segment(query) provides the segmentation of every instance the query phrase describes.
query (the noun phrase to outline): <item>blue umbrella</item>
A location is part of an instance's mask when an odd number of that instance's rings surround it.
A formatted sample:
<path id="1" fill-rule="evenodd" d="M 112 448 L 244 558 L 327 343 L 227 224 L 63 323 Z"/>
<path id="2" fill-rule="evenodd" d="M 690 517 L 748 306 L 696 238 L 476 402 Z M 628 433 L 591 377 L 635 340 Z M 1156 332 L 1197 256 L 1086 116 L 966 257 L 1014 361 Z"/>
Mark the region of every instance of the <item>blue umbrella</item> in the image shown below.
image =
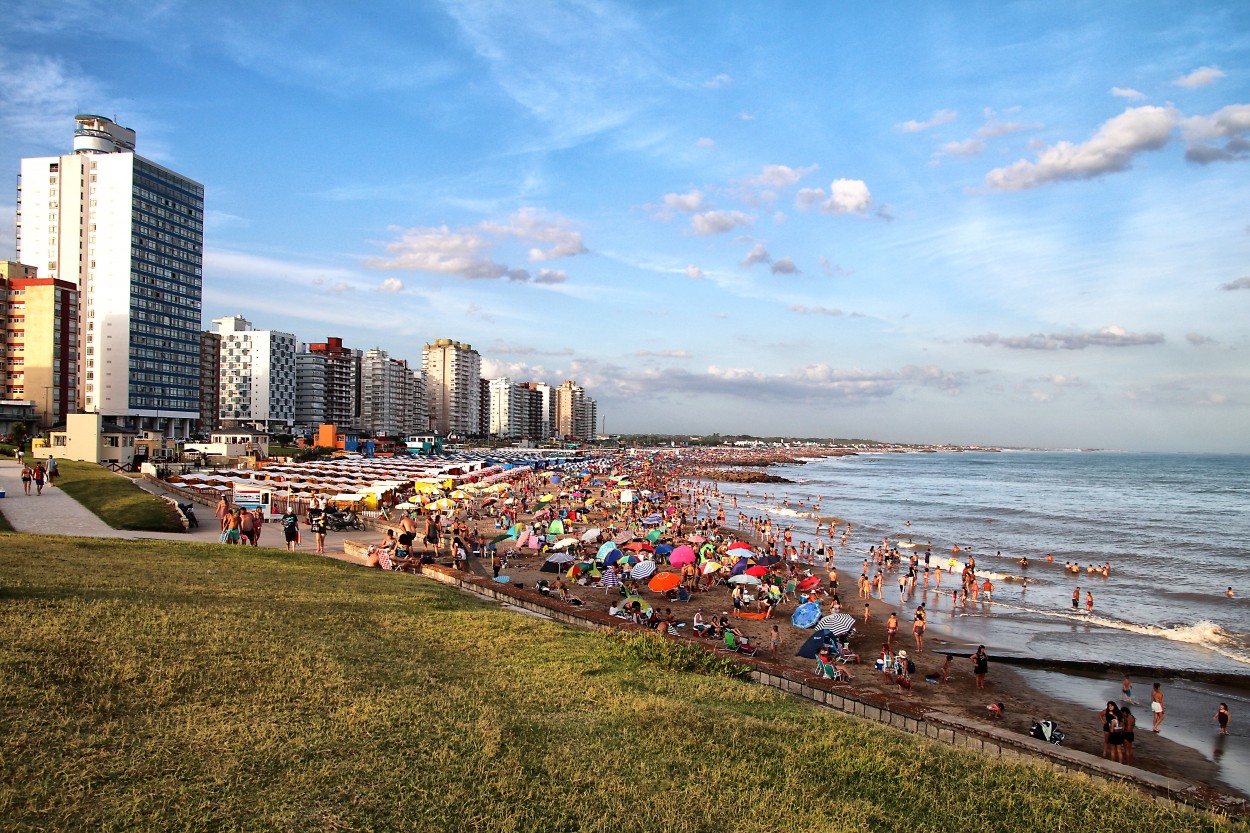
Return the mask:
<path id="1" fill-rule="evenodd" d="M 825 645 L 825 641 L 828 633 L 822 630 L 816 632 L 806 640 L 796 653 L 796 657 L 801 657 L 809 659 L 814 659 Z"/>
<path id="2" fill-rule="evenodd" d="M 617 549 L 615 543 L 610 541 L 603 544 L 599 549 L 596 555 L 596 559 L 603 561 L 611 552 Z"/>
<path id="3" fill-rule="evenodd" d="M 494 581 L 504 584 L 507 584 L 510 580 L 510 576 L 505 575 L 503 576 L 494 577 Z"/>
<path id="4" fill-rule="evenodd" d="M 743 574 L 747 567 L 748 563 L 746 558 L 740 558 L 733 566 L 731 570 L 731 575 L 739 575 Z"/>
<path id="5" fill-rule="evenodd" d="M 660 555 L 666 555 L 672 552 L 674 548 L 673 546 L 665 544 L 666 545 L 660 545 L 655 548 L 655 554 Z"/>
<path id="6" fill-rule="evenodd" d="M 821 617 L 821 607 L 819 603 L 815 602 L 808 602 L 800 605 L 796 608 L 792 615 L 792 623 L 795 627 L 806 628 L 813 626 Z"/>
<path id="7" fill-rule="evenodd" d="M 604 566 L 611 566 L 621 559 L 623 555 L 620 550 L 614 549 L 606 555 L 603 559 Z"/>

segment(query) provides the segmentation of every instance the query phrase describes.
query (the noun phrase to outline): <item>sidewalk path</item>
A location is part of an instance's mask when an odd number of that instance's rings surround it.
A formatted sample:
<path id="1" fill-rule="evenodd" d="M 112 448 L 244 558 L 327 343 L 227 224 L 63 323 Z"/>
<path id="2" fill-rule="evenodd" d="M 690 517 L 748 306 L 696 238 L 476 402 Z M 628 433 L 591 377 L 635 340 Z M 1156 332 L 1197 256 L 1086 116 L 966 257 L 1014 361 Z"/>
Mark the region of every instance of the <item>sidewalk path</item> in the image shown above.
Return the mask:
<path id="1" fill-rule="evenodd" d="M 25 496 L 20 477 L 21 466 L 12 458 L 0 460 L 0 488 L 6 492 L 6 497 L 0 501 L 0 511 L 17 532 L 88 537 L 167 540 L 183 542 L 220 543 L 220 533 L 218 523 L 210 508 L 197 504 L 195 510 L 200 526 L 185 533 L 151 532 L 113 529 L 59 487 L 45 485 L 41 496 L 36 496 L 33 484 L 30 496 Z M 344 539 L 376 541 L 382 538 L 380 534 L 369 531 L 328 532 L 326 540 L 327 556 L 356 563 L 360 561 L 343 553 Z M 278 549 L 286 548 L 280 525 L 268 522 L 261 534 L 259 546 Z M 149 481 L 136 481 L 136 485 L 153 494 L 163 494 L 163 490 Z M 303 544 L 298 551 L 312 552 L 312 534 L 303 528 Z"/>

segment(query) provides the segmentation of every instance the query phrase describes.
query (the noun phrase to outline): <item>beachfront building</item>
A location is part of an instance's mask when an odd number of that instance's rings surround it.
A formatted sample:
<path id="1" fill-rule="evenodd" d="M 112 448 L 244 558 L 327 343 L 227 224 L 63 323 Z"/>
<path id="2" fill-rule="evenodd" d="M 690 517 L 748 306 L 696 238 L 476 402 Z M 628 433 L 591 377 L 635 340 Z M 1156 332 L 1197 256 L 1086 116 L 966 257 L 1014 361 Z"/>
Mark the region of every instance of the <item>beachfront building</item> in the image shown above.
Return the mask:
<path id="1" fill-rule="evenodd" d="M 432 430 L 428 406 L 428 401 L 427 381 L 423 367 L 416 367 L 411 369 L 413 380 L 413 398 L 410 404 L 410 419 L 416 433 L 425 434 Z"/>
<path id="2" fill-rule="evenodd" d="M 595 400 L 586 396 L 584 390 L 574 381 L 568 380 L 555 389 L 555 430 L 557 435 L 566 439 L 592 439 L 596 433 L 597 407 Z"/>
<path id="3" fill-rule="evenodd" d="M 490 435 L 503 438 L 520 438 L 526 436 L 526 429 L 530 421 L 527 407 L 530 403 L 529 393 L 513 383 L 509 377 L 489 380 L 489 421 L 488 428 Z"/>
<path id="4" fill-rule="evenodd" d="M 17 202 L 17 260 L 38 268 L 43 278 L 67 281 L 79 292 L 75 395 L 67 410 L 95 413 L 119 429 L 150 430 L 176 439 L 189 435 L 199 417 L 199 334 L 201 326 L 204 191 L 203 185 L 135 154 L 136 133 L 100 115 L 78 115 L 71 155 L 22 159 Z"/>
<path id="5" fill-rule="evenodd" d="M 361 410 L 361 369 L 362 351 L 345 347 L 341 338 L 328 337 L 325 342 L 308 344 L 307 348 L 309 352 L 324 356 L 326 364 L 325 377 L 325 412 L 323 422 L 335 425 L 342 429 L 358 430 L 362 427 Z"/>
<path id="6" fill-rule="evenodd" d="M 218 424 L 220 408 L 221 362 L 220 363 L 221 334 L 203 330 L 200 334 L 200 393 L 199 418 L 196 429 L 199 434 L 204 435 L 214 430 Z"/>
<path id="7" fill-rule="evenodd" d="M 220 422 L 224 428 L 254 427 L 268 431 L 290 431 L 294 424 L 296 387 L 296 339 L 292 334 L 269 330 L 257 330 L 244 318 L 236 316 L 213 319 L 214 330 L 221 335 L 221 391 Z"/>
<path id="8" fill-rule="evenodd" d="M 321 424 L 326 424 L 327 384 L 327 360 L 325 354 L 310 352 L 307 344 L 302 344 L 296 356 L 296 393 L 295 426 L 297 432 L 305 436 L 313 435 Z"/>
<path id="9" fill-rule="evenodd" d="M 474 436 L 481 432 L 480 413 L 481 405 L 480 354 L 470 346 L 448 339 L 440 339 L 423 346 L 423 368 L 426 380 L 430 416 L 436 431 L 443 435 Z"/>
<path id="10" fill-rule="evenodd" d="M 522 436 L 541 441 L 552 437 L 555 424 L 555 406 L 556 400 L 555 387 L 546 383 L 532 382 L 522 382 L 517 385 L 528 401 L 525 410 L 527 420 Z"/>
<path id="11" fill-rule="evenodd" d="M 374 437 L 402 437 L 421 430 L 413 405 L 416 395 L 416 381 L 407 361 L 390 358 L 386 351 L 374 347 L 363 355 L 361 366 L 362 416 L 365 432 Z"/>
<path id="12" fill-rule="evenodd" d="M 38 277 L 37 267 L 10 261 L 0 261 L 0 346 L 3 350 L 3 383 L 0 389 L 0 400 L 12 402 L 25 400 L 34 403 L 37 426 L 48 428 L 63 420 L 76 400 L 79 299 L 78 286 L 66 280 Z"/>

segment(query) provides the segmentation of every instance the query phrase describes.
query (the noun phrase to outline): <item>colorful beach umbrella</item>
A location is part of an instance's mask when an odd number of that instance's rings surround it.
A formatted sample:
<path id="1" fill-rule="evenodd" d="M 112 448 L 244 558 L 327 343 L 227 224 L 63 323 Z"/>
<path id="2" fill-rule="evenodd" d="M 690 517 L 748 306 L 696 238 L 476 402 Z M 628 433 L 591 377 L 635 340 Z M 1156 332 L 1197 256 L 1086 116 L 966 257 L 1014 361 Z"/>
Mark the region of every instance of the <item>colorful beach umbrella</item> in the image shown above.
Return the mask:
<path id="1" fill-rule="evenodd" d="M 555 519 L 548 525 L 548 534 L 561 535 L 565 533 L 565 527 L 563 521 L 559 519 Z"/>
<path id="2" fill-rule="evenodd" d="M 758 578 L 762 578 L 768 574 L 768 568 L 757 565 L 755 566 L 747 567 L 744 571 L 744 575 L 750 575 Z"/>
<path id="3" fill-rule="evenodd" d="M 675 589 L 680 583 L 681 579 L 678 574 L 670 572 L 663 572 L 655 575 L 647 585 L 653 592 L 662 593 Z"/>
<path id="4" fill-rule="evenodd" d="M 701 573 L 705 575 L 719 571 L 723 568 L 719 562 L 709 561 L 702 566 Z"/>
<path id="5" fill-rule="evenodd" d="M 749 550 L 751 549 L 750 545 L 744 542 L 739 541 L 735 541 L 727 546 L 727 550 L 730 551 L 737 549 L 744 549 Z"/>
<path id="6" fill-rule="evenodd" d="M 795 627 L 806 628 L 813 626 L 821 617 L 821 607 L 819 603 L 813 602 L 810 602 L 799 605 L 792 614 L 792 623 Z"/>
<path id="7" fill-rule="evenodd" d="M 612 552 L 617 549 L 613 542 L 609 541 L 600 546 L 596 555 L 596 559 L 602 561 Z"/>
<path id="8" fill-rule="evenodd" d="M 639 603 L 641 611 L 651 611 L 652 605 L 640 596 L 636 595 L 631 595 L 622 600 L 619 607 L 624 608 L 630 607 L 635 603 Z"/>
<path id="9" fill-rule="evenodd" d="M 798 590 L 805 591 L 812 589 L 821 585 L 821 579 L 817 576 L 810 576 L 799 581 L 796 586 Z"/>
<path id="10" fill-rule="evenodd" d="M 688 563 L 693 563 L 696 559 L 695 553 L 691 547 L 684 545 L 674 549 L 670 555 L 669 562 L 672 566 L 680 567 Z"/>

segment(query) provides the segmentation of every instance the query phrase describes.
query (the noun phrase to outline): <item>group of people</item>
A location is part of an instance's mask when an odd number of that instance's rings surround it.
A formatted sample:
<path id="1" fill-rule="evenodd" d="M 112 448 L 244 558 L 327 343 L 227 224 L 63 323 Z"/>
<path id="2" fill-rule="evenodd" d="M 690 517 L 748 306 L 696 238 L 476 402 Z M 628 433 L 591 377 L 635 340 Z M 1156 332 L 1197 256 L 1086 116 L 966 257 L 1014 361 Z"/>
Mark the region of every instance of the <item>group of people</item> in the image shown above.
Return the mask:
<path id="1" fill-rule="evenodd" d="M 253 509 L 230 505 L 224 496 L 219 499 L 215 512 L 220 524 L 221 543 L 233 545 L 245 545 L 258 546 L 264 523 L 264 516 L 260 506 Z"/>
<path id="2" fill-rule="evenodd" d="M 25 495 L 30 495 L 33 486 L 36 496 L 41 496 L 45 483 L 50 487 L 54 485 L 55 480 L 59 473 L 57 462 L 53 456 L 49 456 L 46 462 L 35 462 L 33 466 L 27 461 L 22 460 L 22 469 L 20 475 Z"/>

